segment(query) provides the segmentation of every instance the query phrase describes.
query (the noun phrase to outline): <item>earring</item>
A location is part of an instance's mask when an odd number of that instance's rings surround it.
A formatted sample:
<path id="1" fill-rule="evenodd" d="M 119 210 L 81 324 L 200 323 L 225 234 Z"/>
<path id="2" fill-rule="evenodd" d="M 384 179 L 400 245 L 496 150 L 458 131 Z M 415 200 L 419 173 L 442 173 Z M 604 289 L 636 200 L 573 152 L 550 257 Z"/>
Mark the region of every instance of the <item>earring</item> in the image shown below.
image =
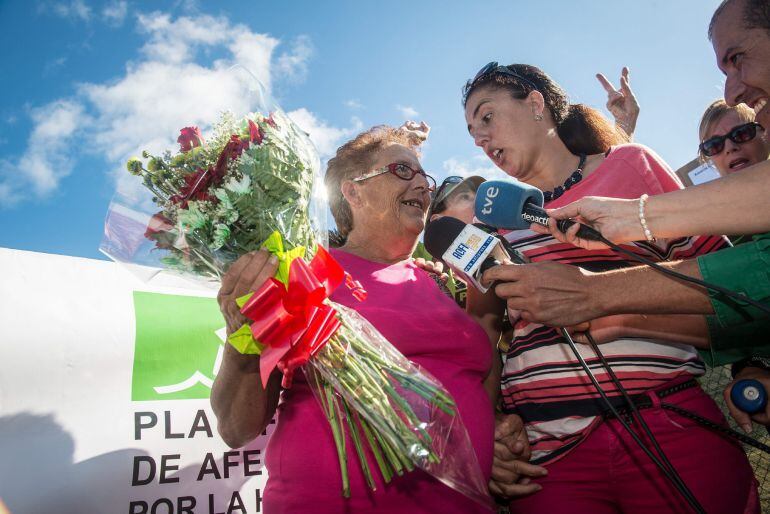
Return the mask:
<path id="1" fill-rule="evenodd" d="M 534 117 L 535 121 L 539 121 L 538 122 L 543 120 L 543 118 L 542 114 L 536 114 Z"/>

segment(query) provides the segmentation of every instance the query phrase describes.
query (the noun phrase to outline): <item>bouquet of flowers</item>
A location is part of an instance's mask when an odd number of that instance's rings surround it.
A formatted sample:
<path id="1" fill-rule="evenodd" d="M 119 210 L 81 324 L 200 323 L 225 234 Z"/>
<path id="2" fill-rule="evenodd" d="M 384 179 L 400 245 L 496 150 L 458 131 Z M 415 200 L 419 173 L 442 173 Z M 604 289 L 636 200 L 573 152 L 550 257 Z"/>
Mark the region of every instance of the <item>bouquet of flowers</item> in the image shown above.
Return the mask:
<path id="1" fill-rule="evenodd" d="M 217 280 L 228 265 L 244 254 L 257 249 L 274 231 L 278 231 L 292 248 L 313 249 L 316 243 L 324 241 L 325 227 L 317 223 L 322 208 L 318 205 L 317 176 L 320 165 L 315 151 L 307 136 L 279 109 L 266 116 L 254 112 L 238 120 L 226 111 L 214 129 L 214 137 L 206 143 L 198 127 L 183 127 L 178 138 L 180 149 L 175 155 L 168 151 L 158 157 L 144 151 L 145 164 L 138 158 L 129 159 L 126 166 L 153 195 L 152 202 L 160 210 L 151 216 L 142 235 L 136 233 L 143 218 L 122 196 L 112 202 L 107 220 L 101 250 L 115 260 L 150 265 Z M 282 258 L 284 274 L 290 259 L 301 251 Z"/>
<path id="2" fill-rule="evenodd" d="M 278 273 L 258 290 L 238 300 L 242 313 L 251 321 L 229 336 L 229 342 L 242 353 L 260 354 L 260 374 L 264 384 L 276 366 L 283 374 L 283 388 L 291 387 L 294 370 L 302 367 L 331 425 L 339 456 L 343 496 L 350 496 L 345 432 L 349 433 L 370 488 L 376 488 L 367 454 L 372 456 L 384 481 L 418 467 L 481 503 L 491 505 L 484 478 L 453 399 L 437 380 L 408 360 L 359 314 L 327 299 L 343 283 L 362 302 L 367 292 L 339 266 L 323 246 L 326 240 L 325 207 L 320 198 L 319 158 L 309 139 L 279 108 L 238 117 L 225 112 L 207 141 L 196 126 L 181 128 L 178 151 L 129 159 L 127 169 L 152 195 L 151 202 L 138 205 L 119 194 L 109 208 L 101 250 L 116 261 L 154 266 L 213 281 L 219 279 L 230 264 L 246 253 L 265 247 L 279 258 Z"/>

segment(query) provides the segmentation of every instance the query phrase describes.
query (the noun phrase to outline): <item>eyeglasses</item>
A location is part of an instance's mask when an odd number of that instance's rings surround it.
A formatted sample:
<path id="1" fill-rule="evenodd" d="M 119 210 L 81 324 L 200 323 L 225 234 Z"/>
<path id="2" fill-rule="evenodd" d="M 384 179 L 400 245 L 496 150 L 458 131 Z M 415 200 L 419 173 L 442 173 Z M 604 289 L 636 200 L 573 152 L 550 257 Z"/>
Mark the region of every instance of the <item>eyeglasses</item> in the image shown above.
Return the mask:
<path id="1" fill-rule="evenodd" d="M 419 169 L 416 170 L 403 163 L 391 163 L 381 168 L 377 169 L 351 180 L 354 182 L 358 182 L 380 175 L 387 173 L 390 173 L 403 180 L 408 181 L 412 180 L 416 174 L 420 174 L 428 181 L 428 191 L 432 192 L 435 191 L 436 185 L 435 179 L 423 170 Z"/>
<path id="2" fill-rule="evenodd" d="M 705 140 L 699 145 L 699 149 L 702 154 L 707 157 L 712 157 L 717 155 L 723 151 L 726 139 L 730 139 L 733 143 L 740 144 L 745 143 L 754 139 L 757 133 L 757 129 L 763 129 L 761 125 L 755 122 L 750 122 L 732 128 L 727 134 L 719 136 L 714 136 Z"/>
<path id="3" fill-rule="evenodd" d="M 512 70 L 507 66 L 500 65 L 495 61 L 490 62 L 480 69 L 472 80 L 468 80 L 463 89 L 463 99 L 467 99 L 470 92 L 480 80 L 490 75 L 497 74 L 495 73 L 511 76 L 530 86 L 532 89 L 537 90 L 537 86 L 530 80 L 524 77 L 518 73 Z"/>

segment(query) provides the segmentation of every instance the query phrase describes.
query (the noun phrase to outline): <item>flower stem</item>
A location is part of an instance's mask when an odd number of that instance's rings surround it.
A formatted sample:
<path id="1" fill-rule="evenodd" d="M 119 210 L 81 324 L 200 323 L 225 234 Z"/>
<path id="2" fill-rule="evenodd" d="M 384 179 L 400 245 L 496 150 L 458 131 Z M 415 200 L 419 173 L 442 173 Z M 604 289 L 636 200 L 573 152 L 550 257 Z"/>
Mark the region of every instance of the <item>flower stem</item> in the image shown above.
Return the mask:
<path id="1" fill-rule="evenodd" d="M 341 425 L 339 407 L 332 386 L 327 382 L 323 380 L 323 387 L 328 407 L 327 417 L 332 428 L 333 436 L 337 450 L 340 467 L 342 482 L 342 495 L 346 498 L 350 498 L 350 485 L 347 464 L 347 460 L 345 440 Z"/>
<path id="2" fill-rule="evenodd" d="M 372 490 L 376 490 L 376 486 L 362 445 L 358 426 L 354 419 L 347 402 L 343 399 L 341 402 L 344 409 L 348 427 L 352 439 L 368 486 Z"/>
<path id="3" fill-rule="evenodd" d="M 384 483 L 389 483 L 393 475 L 393 473 L 388 463 L 383 456 L 383 452 L 377 439 L 374 435 L 372 429 L 367 421 L 356 413 L 355 416 L 363 430 L 365 436 L 383 477 Z"/>

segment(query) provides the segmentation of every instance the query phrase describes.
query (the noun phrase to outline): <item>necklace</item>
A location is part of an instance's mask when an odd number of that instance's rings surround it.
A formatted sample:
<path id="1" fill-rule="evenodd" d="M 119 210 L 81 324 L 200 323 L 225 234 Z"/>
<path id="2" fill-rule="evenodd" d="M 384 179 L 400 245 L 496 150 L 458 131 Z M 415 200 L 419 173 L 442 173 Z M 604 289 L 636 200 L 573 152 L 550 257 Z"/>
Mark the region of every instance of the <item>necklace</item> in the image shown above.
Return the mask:
<path id="1" fill-rule="evenodd" d="M 555 188 L 551 191 L 544 192 L 544 202 L 549 202 L 557 199 L 573 186 L 580 182 L 582 179 L 583 167 L 586 160 L 586 154 L 580 154 L 580 158 L 578 166 L 576 170 L 572 172 L 562 185 Z"/>

